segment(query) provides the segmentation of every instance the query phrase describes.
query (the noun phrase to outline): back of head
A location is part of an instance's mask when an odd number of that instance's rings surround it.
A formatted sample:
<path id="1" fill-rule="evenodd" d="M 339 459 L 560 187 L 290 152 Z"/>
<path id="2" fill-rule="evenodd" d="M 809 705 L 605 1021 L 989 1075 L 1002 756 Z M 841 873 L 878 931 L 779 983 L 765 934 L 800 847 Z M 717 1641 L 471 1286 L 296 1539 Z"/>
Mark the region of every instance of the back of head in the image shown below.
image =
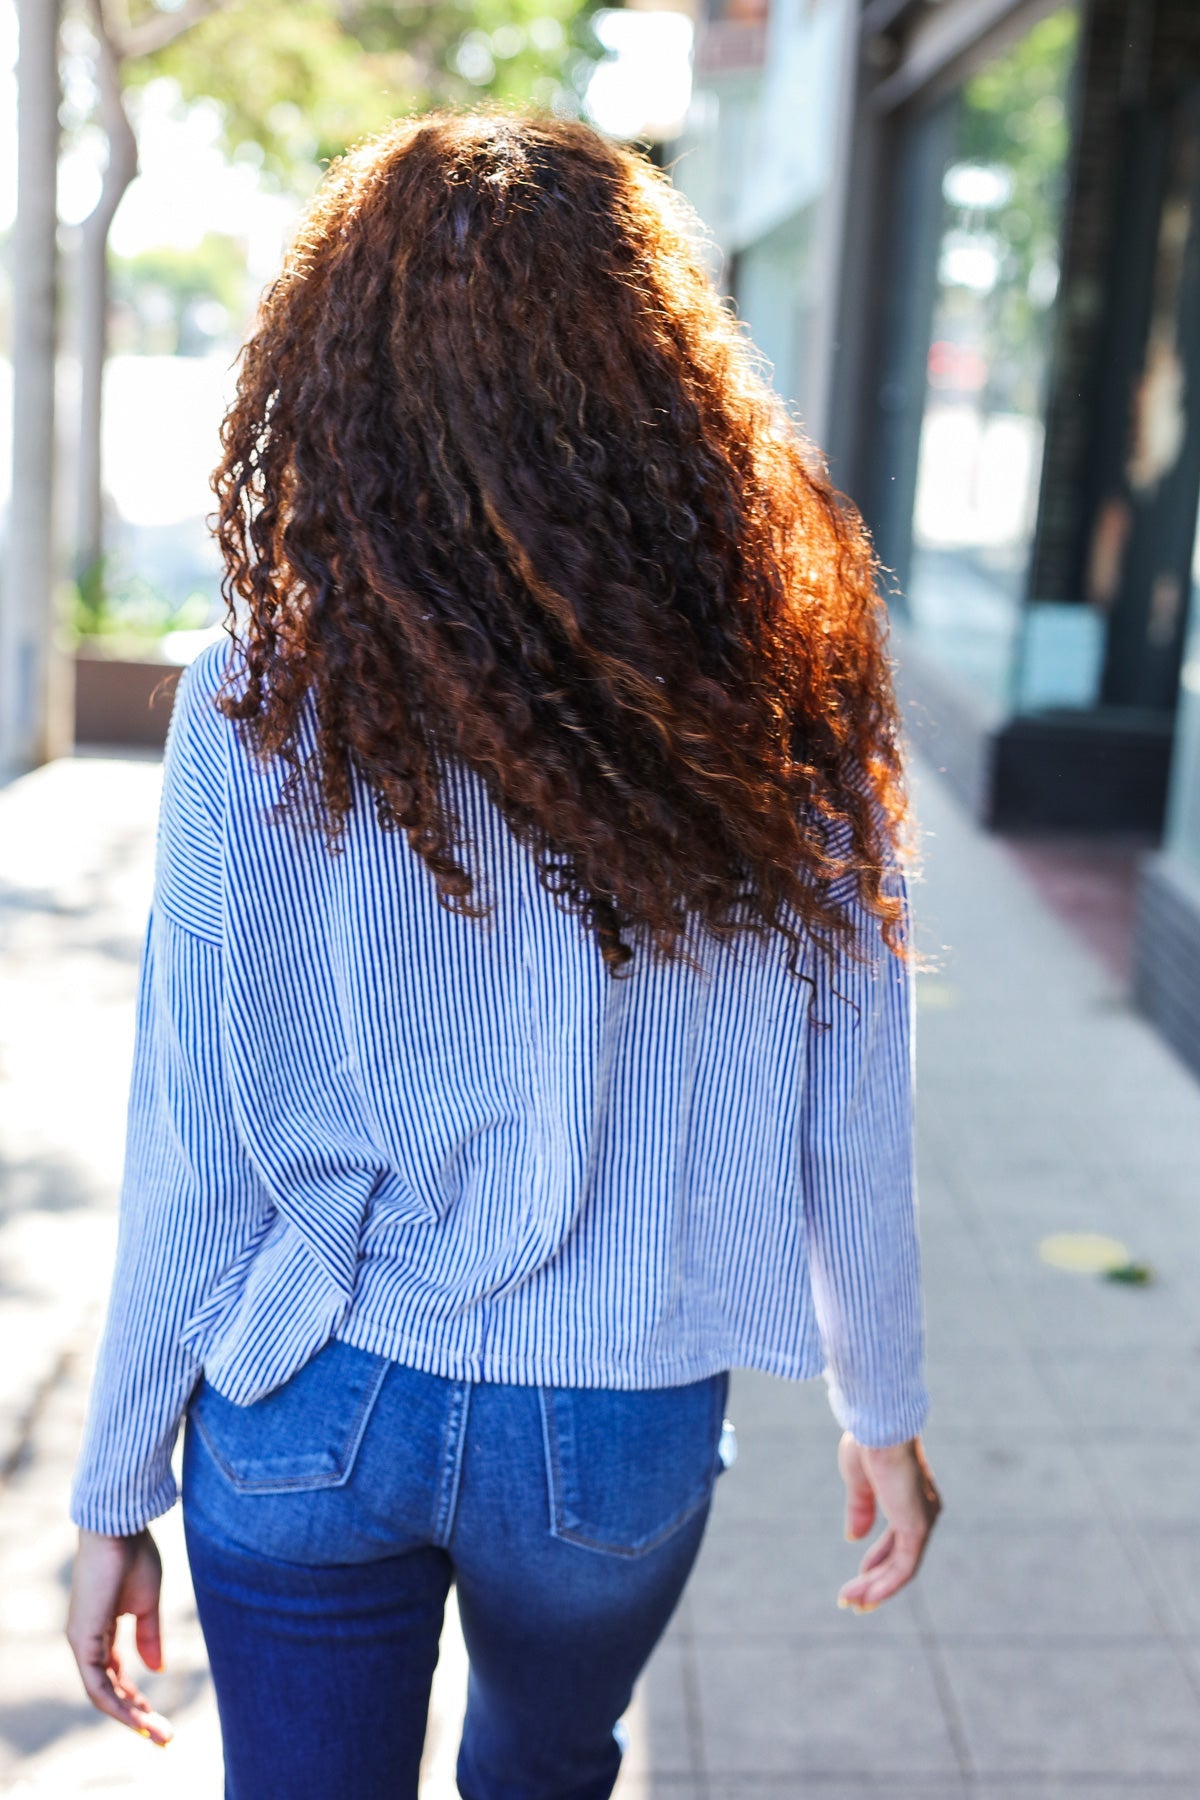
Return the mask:
<path id="1" fill-rule="evenodd" d="M 683 204 L 660 171 L 579 123 L 487 112 L 404 120 L 334 164 L 309 208 L 247 344 L 215 478 L 228 601 L 241 621 L 243 673 L 224 703 L 262 753 L 297 761 L 297 730 L 310 689 L 319 720 L 317 765 L 296 771 L 334 840 L 352 802 L 352 776 L 366 778 L 383 822 L 404 829 L 450 905 L 470 906 L 472 892 L 441 775 L 453 759 L 474 769 L 564 905 L 580 913 L 614 968 L 630 955 L 630 933 L 672 955 L 695 920 L 711 931 L 780 930 L 796 945 L 798 923 L 829 939 L 849 929 L 828 880 L 849 871 L 892 942 L 901 915 L 880 880 L 905 808 L 882 609 L 865 532 L 765 384 L 741 329 L 706 277 Z M 849 856 L 830 854 L 838 825 Z"/>

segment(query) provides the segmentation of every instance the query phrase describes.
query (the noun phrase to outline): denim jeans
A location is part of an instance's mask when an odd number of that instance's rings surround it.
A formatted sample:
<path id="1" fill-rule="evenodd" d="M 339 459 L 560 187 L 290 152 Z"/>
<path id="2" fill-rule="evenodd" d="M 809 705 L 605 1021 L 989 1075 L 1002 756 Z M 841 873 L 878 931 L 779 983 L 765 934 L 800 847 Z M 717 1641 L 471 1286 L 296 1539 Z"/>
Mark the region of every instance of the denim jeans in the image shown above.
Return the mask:
<path id="1" fill-rule="evenodd" d="M 621 1757 L 616 1727 L 640 1672 L 680 1597 L 700 1544 L 721 1456 L 727 1373 L 678 1388 L 627 1391 L 477 1384 L 440 1379 L 334 1340 L 279 1390 L 247 1408 L 233 1405 L 202 1381 L 189 1409 L 184 1445 L 183 1504 L 189 1560 L 223 1728 L 227 1800 L 413 1800 L 445 1600 L 454 1581 L 470 1664 L 467 1713 L 457 1766 L 463 1800 L 600 1800 L 611 1793 Z"/>

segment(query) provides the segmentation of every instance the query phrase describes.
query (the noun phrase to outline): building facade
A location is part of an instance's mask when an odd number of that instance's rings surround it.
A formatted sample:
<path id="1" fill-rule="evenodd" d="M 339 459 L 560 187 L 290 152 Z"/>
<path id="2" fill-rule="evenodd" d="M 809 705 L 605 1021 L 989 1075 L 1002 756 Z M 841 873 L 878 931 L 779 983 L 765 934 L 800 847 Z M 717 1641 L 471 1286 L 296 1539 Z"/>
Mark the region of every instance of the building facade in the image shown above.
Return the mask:
<path id="1" fill-rule="evenodd" d="M 672 166 L 724 252 L 724 277 L 787 398 L 867 517 L 888 576 L 908 719 L 979 819 L 998 828 L 1146 834 L 1161 845 L 1141 866 L 1135 985 L 1140 1001 L 1200 1070 L 1200 31 L 1197 0 L 771 0 L 717 0 L 698 30 L 694 105 Z"/>

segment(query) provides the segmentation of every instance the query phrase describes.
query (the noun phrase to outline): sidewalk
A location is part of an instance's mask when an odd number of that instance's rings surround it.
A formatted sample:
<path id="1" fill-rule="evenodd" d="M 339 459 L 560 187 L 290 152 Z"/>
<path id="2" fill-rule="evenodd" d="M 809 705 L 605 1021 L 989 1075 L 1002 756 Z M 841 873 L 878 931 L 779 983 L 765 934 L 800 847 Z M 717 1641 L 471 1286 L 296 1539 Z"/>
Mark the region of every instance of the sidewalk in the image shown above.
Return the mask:
<path id="1" fill-rule="evenodd" d="M 941 964 L 920 979 L 919 1092 L 922 1217 L 933 1409 L 926 1441 L 947 1505 L 919 1583 L 869 1618 L 838 1613 L 833 1598 L 861 1554 L 842 1540 L 835 1429 L 820 1384 L 798 1387 L 741 1374 L 732 1389 L 740 1460 L 722 1480 L 699 1570 L 633 1708 L 623 1799 L 960 1800 L 1194 1796 L 1200 1789 L 1200 1344 L 1200 1088 L 1127 1005 L 1119 985 L 1043 905 L 1006 849 L 971 826 L 934 775 L 917 768 L 927 879 L 915 890 L 920 942 Z M 175 1513 L 159 1530 L 167 1567 L 167 1672 L 145 1686 L 178 1728 L 165 1754 L 89 1713 L 59 1635 L 73 1533 L 64 1520 L 66 1493 L 109 1261 L 131 1031 L 130 1000 L 147 897 L 157 768 L 149 762 L 83 759 L 50 767 L 0 794 L 0 1293 L 0 1791 L 62 1798 L 104 1792 L 189 1799 L 220 1794 L 219 1745 Z M 1044 1266 L 1038 1240 L 1051 1231 L 1108 1232 L 1159 1274 L 1149 1287 L 1126 1287 Z M 464 1664 L 451 1624 L 437 1683 L 423 1800 L 449 1800 Z"/>

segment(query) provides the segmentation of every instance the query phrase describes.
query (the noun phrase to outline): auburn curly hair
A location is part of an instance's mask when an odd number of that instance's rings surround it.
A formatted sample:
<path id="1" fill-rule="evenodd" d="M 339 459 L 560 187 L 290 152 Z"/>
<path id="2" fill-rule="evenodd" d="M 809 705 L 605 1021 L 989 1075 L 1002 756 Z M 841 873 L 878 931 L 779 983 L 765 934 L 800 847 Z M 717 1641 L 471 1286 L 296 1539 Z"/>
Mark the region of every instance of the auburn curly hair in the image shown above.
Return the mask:
<path id="1" fill-rule="evenodd" d="M 245 346 L 213 483 L 230 629 L 243 654 L 220 703 L 261 755 L 289 765 L 282 810 L 309 810 L 335 849 L 361 780 L 384 827 L 403 829 L 450 908 L 481 911 L 444 777 L 455 759 L 475 771 L 560 904 L 582 918 L 614 971 L 632 956 L 631 937 L 665 956 L 687 955 L 690 931 L 783 933 L 793 968 L 805 932 L 826 950 L 855 941 L 845 895 L 856 890 L 894 952 L 905 954 L 901 897 L 883 879 L 906 817 L 903 764 L 875 563 L 864 527 L 769 389 L 743 329 L 704 271 L 695 222 L 664 173 L 584 125 L 539 115 L 477 111 L 401 120 L 333 164 L 310 203 Z M 316 713 L 316 753 L 301 753 L 301 724 L 310 690 Z"/>

